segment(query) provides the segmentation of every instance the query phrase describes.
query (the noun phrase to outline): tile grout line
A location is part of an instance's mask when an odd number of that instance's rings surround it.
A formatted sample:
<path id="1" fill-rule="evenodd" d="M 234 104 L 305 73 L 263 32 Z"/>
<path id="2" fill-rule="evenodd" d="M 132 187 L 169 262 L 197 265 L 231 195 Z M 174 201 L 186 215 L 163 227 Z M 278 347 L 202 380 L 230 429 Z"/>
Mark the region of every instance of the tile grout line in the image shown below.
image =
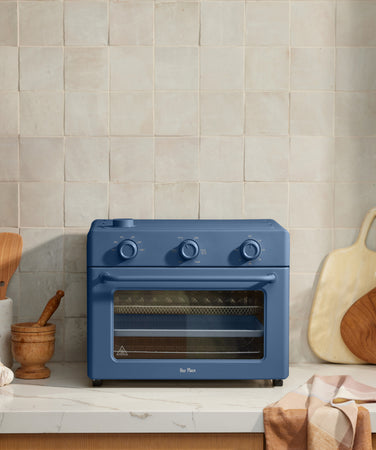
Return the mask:
<path id="1" fill-rule="evenodd" d="M 335 168 L 336 146 L 336 102 L 337 82 L 337 78 L 336 74 L 337 70 L 337 52 L 336 48 L 337 42 L 337 0 L 334 0 L 334 57 L 334 82 L 333 105 L 332 109 L 333 121 L 333 131 L 332 154 L 331 161 L 332 165 L 331 169 L 332 185 L 332 222 L 331 245 L 332 251 L 335 247 L 336 226 L 335 215 L 336 210 L 335 193 L 336 188 L 335 181 Z"/>
<path id="2" fill-rule="evenodd" d="M 190 93 L 227 94 L 241 94 L 245 91 L 247 93 L 256 93 L 279 94 L 286 93 L 288 89 L 245 89 L 201 89 L 200 91 L 196 90 L 163 89 L 156 90 L 156 92 L 166 94 L 173 93 L 186 94 Z M 107 94 L 109 90 L 91 89 L 92 90 L 84 89 L 71 89 L 67 90 L 61 89 L 20 89 L 20 92 L 25 93 L 52 93 L 61 94 L 66 93 Z M 312 93 L 317 94 L 333 93 L 333 89 L 291 89 L 291 93 L 306 94 Z M 339 89 L 336 91 L 345 94 L 364 94 L 362 95 L 376 94 L 376 89 L 370 89 L 358 90 L 360 89 L 344 90 Z M 110 90 L 116 94 L 143 93 L 150 93 L 152 90 L 138 89 L 130 89 L 126 90 Z M 6 89 L 0 91 L 2 94 L 7 93 L 14 93 L 14 90 Z"/>
<path id="3" fill-rule="evenodd" d="M 66 170 L 66 93 L 66 76 L 65 53 L 65 49 L 66 45 L 65 40 L 65 3 L 62 3 L 62 29 L 63 37 L 62 35 L 63 67 L 63 128 L 62 132 L 63 146 L 63 165 L 64 163 L 63 171 L 64 175 L 63 198 L 63 227 L 65 228 L 66 223 L 65 222 L 65 213 L 66 207 L 65 203 L 66 195 L 66 181 L 67 177 Z M 65 271 L 64 276 L 65 278 Z"/>
<path id="4" fill-rule="evenodd" d="M 155 121 L 156 117 L 156 62 L 156 4 L 157 3 L 153 2 L 153 6 L 152 23 L 153 28 L 152 32 L 153 48 L 152 74 L 153 78 L 153 88 L 152 109 L 153 115 L 152 113 L 153 128 L 152 132 L 153 138 L 153 173 L 152 196 L 153 200 L 152 205 L 152 210 L 151 215 L 155 220 L 156 214 L 156 157 L 156 125 Z"/>
<path id="5" fill-rule="evenodd" d="M 197 112 L 198 118 L 197 116 L 198 154 L 198 181 L 197 179 L 198 187 L 198 198 L 195 200 L 198 202 L 197 215 L 198 219 L 202 218 L 201 217 L 201 154 L 202 139 L 201 132 L 201 78 L 201 43 L 202 23 L 201 19 L 202 15 L 202 2 L 198 2 L 198 25 L 199 29 L 197 53 L 197 100 L 198 98 Z"/>
<path id="6" fill-rule="evenodd" d="M 107 7 L 107 87 L 108 91 L 107 98 L 107 137 L 108 159 L 108 172 L 107 195 L 107 216 L 109 220 L 111 216 L 111 171 L 112 151 L 111 128 L 111 53 L 111 44 L 110 29 L 111 25 L 110 21 L 111 9 L 111 1 L 106 1 Z"/>
<path id="7" fill-rule="evenodd" d="M 230 44 L 216 45 L 202 44 L 202 48 L 243 48 L 244 45 L 247 48 L 264 48 L 262 49 L 279 48 L 283 49 L 287 47 L 287 45 L 272 45 L 268 44 L 262 45 L 256 45 L 248 44 L 240 45 Z M 94 45 L 86 44 L 68 44 L 65 46 L 71 49 L 94 48 L 107 48 L 109 45 L 92 44 Z M 375 49 L 376 45 L 338 45 L 337 48 L 354 49 Z M 28 44 L 22 44 L 21 47 L 26 48 L 42 47 L 49 48 L 59 48 L 64 45 L 50 44 L 36 44 L 32 45 Z M 117 47 L 138 48 L 151 47 L 151 44 L 116 44 L 111 44 L 112 47 Z M 187 45 L 177 44 L 172 45 L 170 44 L 158 44 L 158 48 L 192 48 L 192 44 Z M 292 48 L 303 49 L 322 49 L 323 45 L 296 45 Z M 326 45 L 324 48 L 334 48 L 336 45 Z M 12 46 L 10 45 L 0 45 L 3 47 Z M 375 0 L 365 0 L 371 3 Z M 318 0 L 316 0 L 311 3 L 318 3 Z M 24 1 L 21 3 L 29 3 L 29 1 Z M 262 0 L 257 0 L 257 4 Z M 277 4 L 281 3 L 279 1 L 275 3 Z M 66 0 L 71 2 L 74 0 Z"/>
<path id="8" fill-rule="evenodd" d="M 246 74 L 246 9 L 247 5 L 245 0 L 244 0 L 243 5 L 243 116 L 244 114 L 243 121 L 242 150 L 243 150 L 243 178 L 242 201 L 242 217 L 246 219 L 246 201 L 245 197 L 246 181 L 246 169 L 245 171 L 246 163 L 246 148 L 245 150 L 246 142 L 246 91 L 247 93 L 246 86 L 247 77 Z"/>
<path id="9" fill-rule="evenodd" d="M 16 4 L 17 18 L 17 41 L 18 75 L 18 81 L 17 85 L 18 89 L 17 96 L 17 103 L 18 110 L 17 115 L 17 148 L 18 156 L 17 193 L 17 216 L 18 214 L 17 222 L 20 235 L 21 233 L 21 185 L 20 181 L 21 163 L 21 153 L 20 149 L 21 141 L 21 128 L 20 111 L 21 107 L 20 88 L 21 62 L 20 64 L 20 6 L 18 0 Z"/>
<path id="10" fill-rule="evenodd" d="M 291 81 L 292 71 L 291 67 L 292 63 L 292 38 L 291 33 L 292 25 L 291 27 L 292 15 L 292 5 L 291 0 L 289 2 L 289 22 L 288 20 L 289 33 L 288 56 L 289 56 L 288 63 L 288 152 L 287 171 L 288 175 L 287 192 L 287 228 L 290 229 L 291 225 L 291 219 L 290 214 L 291 208 L 290 209 L 291 200 L 291 179 L 290 181 L 291 173 L 291 116 Z"/>
<path id="11" fill-rule="evenodd" d="M 64 292 L 66 289 L 66 274 L 64 265 L 66 249 L 65 244 L 65 230 L 66 222 L 65 218 L 66 204 L 66 147 L 66 96 L 65 91 L 66 93 L 65 49 L 65 4 L 66 3 L 62 2 L 62 44 L 63 72 L 63 125 L 62 135 L 63 143 L 63 172 L 64 176 L 63 187 L 63 197 L 62 201 L 63 205 L 63 215 L 62 219 L 63 229 L 63 263 L 62 276 L 63 280 Z M 62 354 L 63 362 L 66 358 L 66 324 L 64 323 L 62 334 Z M 65 318 L 65 301 L 64 304 L 64 308 L 63 321 Z"/>

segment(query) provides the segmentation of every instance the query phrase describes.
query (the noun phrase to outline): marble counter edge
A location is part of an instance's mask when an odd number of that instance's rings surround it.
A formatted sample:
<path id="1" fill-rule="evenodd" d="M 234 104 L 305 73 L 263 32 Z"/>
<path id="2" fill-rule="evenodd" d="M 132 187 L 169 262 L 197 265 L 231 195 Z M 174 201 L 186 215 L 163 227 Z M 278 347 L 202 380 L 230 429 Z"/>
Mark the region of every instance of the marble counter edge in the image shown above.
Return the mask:
<path id="1" fill-rule="evenodd" d="M 87 412 L 66 412 L 42 413 L 24 412 L 20 413 L 11 412 L 0 414 L 0 440 L 1 434 L 24 433 L 254 433 L 263 432 L 263 421 L 262 412 L 256 411 L 252 413 L 236 412 L 227 413 L 205 412 L 201 413 L 189 412 L 172 413 L 174 412 L 144 413 L 120 412 L 113 413 Z"/>
<path id="2" fill-rule="evenodd" d="M 283 387 L 273 388 L 249 387 L 245 384 L 230 382 L 183 383 L 175 382 L 154 383 L 130 382 L 107 382 L 103 388 L 92 388 L 86 376 L 85 364 L 61 364 L 55 363 L 52 368 L 53 375 L 47 380 L 36 380 L 32 382 L 17 380 L 7 387 L 0 388 L 0 433 L 178 433 L 253 433 L 264 432 L 262 408 L 275 401 L 304 382 L 315 373 L 326 374 L 349 374 L 359 381 L 371 385 L 376 385 L 376 368 L 372 366 L 345 366 L 322 364 L 306 364 L 290 365 L 290 375 Z M 367 404 L 366 407 L 370 410 L 372 431 L 376 433 L 376 404 Z"/>

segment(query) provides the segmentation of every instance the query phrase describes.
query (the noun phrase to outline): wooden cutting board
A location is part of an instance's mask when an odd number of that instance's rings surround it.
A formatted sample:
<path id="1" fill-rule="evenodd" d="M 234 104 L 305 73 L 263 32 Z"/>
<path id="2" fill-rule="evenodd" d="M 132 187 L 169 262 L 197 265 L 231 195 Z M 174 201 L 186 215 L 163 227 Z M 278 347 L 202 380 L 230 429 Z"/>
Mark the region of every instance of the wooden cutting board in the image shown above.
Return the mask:
<path id="1" fill-rule="evenodd" d="M 340 330 L 343 341 L 355 356 L 369 363 L 376 364 L 376 287 L 354 303 L 345 314 L 341 322 Z"/>
<path id="2" fill-rule="evenodd" d="M 357 240 L 352 246 L 331 252 L 324 261 L 312 306 L 308 330 L 308 339 L 312 350 L 319 357 L 329 362 L 353 364 L 359 364 L 365 362 L 354 355 L 345 344 L 341 336 L 340 329 L 341 320 L 346 312 L 354 302 L 372 289 L 376 284 L 376 253 L 366 247 L 366 239 L 371 225 L 376 216 L 376 208 L 372 208 L 366 215 L 363 221 Z"/>
<path id="3" fill-rule="evenodd" d="M 10 280 L 17 268 L 21 259 L 23 243 L 22 238 L 20 235 L 13 233 L 0 233 L 0 300 L 6 299 L 6 293 L 8 285 Z"/>

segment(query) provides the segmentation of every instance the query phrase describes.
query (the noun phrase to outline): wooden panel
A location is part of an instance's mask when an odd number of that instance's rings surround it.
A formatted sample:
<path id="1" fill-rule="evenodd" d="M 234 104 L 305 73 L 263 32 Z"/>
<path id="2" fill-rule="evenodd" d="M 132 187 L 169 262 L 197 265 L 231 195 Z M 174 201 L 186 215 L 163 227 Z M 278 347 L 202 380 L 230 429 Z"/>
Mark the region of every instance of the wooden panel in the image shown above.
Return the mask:
<path id="1" fill-rule="evenodd" d="M 67 450 L 144 450 L 202 450 L 206 449 L 227 450 L 264 450 L 264 438 L 262 433 L 199 433 L 137 434 L 90 434 L 0 434 L 0 450 Z"/>
<path id="2" fill-rule="evenodd" d="M 157 450 L 193 450 L 215 449 L 220 450 L 265 450 L 264 438 L 262 433 L 226 433 L 206 434 L 202 433 L 192 434 L 164 434 L 159 434 L 0 434 L 0 450 L 52 450 L 65 450 L 69 447 L 69 450 Z M 376 450 L 376 434 L 372 434 L 372 449 Z"/>

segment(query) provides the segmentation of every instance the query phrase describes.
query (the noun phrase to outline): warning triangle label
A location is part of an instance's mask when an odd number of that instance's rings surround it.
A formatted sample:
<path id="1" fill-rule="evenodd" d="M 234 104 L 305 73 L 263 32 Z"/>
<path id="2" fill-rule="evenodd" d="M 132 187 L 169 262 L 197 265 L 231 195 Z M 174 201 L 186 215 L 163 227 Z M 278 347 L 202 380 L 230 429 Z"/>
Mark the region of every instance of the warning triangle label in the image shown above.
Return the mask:
<path id="1" fill-rule="evenodd" d="M 128 354 L 128 353 L 123 345 L 119 347 L 119 349 L 114 352 L 119 356 L 127 356 Z"/>

